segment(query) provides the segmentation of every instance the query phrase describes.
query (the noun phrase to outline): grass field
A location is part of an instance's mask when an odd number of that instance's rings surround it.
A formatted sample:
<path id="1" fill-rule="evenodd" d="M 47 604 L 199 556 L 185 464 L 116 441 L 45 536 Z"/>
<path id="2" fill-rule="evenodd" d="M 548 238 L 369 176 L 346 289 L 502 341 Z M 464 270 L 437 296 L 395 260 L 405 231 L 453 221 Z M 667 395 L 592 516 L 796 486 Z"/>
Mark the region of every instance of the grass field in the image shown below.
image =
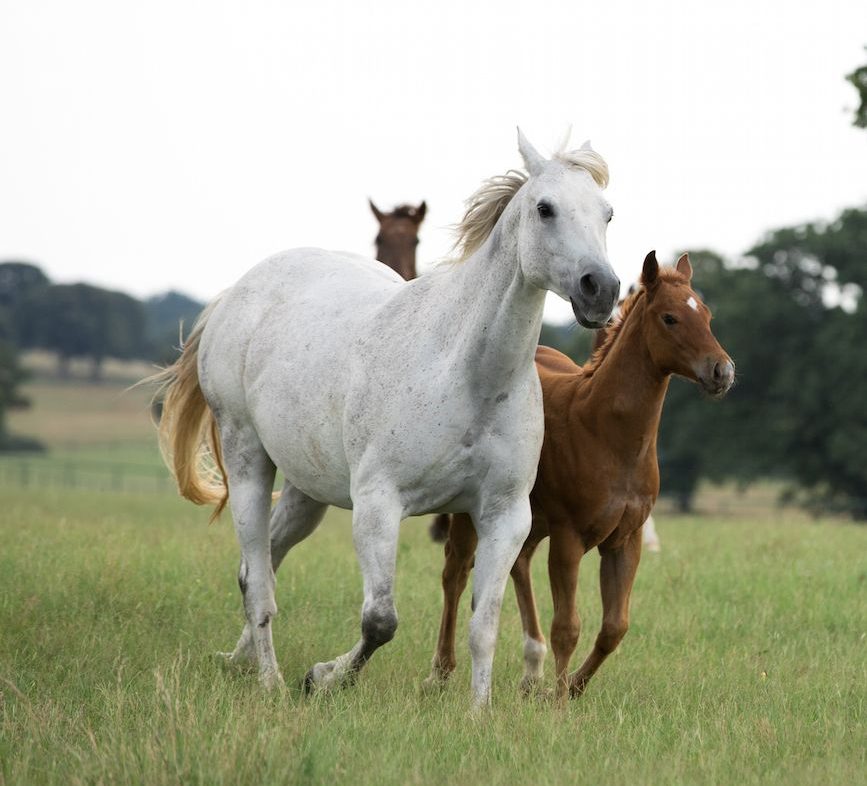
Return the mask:
<path id="1" fill-rule="evenodd" d="M 19 489 L 7 484 L 0 493 L 0 784 L 180 783 L 552 783 L 850 784 L 867 782 L 867 527 L 771 512 L 764 516 L 659 517 L 664 552 L 644 558 L 634 590 L 631 631 L 579 700 L 561 706 L 519 696 L 521 634 L 511 588 L 505 602 L 495 669 L 494 708 L 477 718 L 469 711 L 468 601 L 459 628 L 459 668 L 448 690 L 433 696 L 420 692 L 438 631 L 441 549 L 429 543 L 423 522 L 409 521 L 402 532 L 397 576 L 398 634 L 371 662 L 355 688 L 304 698 L 296 682 L 312 664 L 347 650 L 357 638 L 361 591 L 346 512 L 333 509 L 317 533 L 291 553 L 278 576 L 275 646 L 288 686 L 282 694 L 264 695 L 251 675 L 223 672 L 212 653 L 233 646 L 242 623 L 236 575 L 237 548 L 229 519 L 207 526 L 207 512 L 166 494 L 100 493 L 77 489 Z M 584 629 L 578 655 L 586 653 L 599 624 L 598 561 L 592 554 L 582 568 L 580 600 Z M 542 550 L 534 565 L 541 614 L 547 626 L 551 615 Z M 40 393 L 32 416 L 45 404 Z"/>

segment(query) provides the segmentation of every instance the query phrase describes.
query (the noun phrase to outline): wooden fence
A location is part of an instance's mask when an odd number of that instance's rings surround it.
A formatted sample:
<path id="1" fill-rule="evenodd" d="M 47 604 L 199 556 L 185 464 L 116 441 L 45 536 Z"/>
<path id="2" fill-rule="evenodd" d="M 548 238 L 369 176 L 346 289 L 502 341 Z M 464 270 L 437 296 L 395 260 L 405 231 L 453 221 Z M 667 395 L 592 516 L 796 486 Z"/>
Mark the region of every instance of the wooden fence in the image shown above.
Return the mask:
<path id="1" fill-rule="evenodd" d="M 34 454 L 0 455 L 0 487 L 30 488 L 78 489 L 100 492 L 156 493 L 175 493 L 174 482 L 165 467 L 119 461 L 104 461 L 86 458 L 59 458 Z"/>

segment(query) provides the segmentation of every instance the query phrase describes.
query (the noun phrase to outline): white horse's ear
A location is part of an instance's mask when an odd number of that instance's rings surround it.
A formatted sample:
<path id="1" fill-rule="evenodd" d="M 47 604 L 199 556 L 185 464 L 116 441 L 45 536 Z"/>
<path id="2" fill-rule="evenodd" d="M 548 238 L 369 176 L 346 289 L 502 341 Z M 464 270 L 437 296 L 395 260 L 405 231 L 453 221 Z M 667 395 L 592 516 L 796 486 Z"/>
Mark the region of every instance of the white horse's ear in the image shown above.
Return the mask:
<path id="1" fill-rule="evenodd" d="M 580 149 L 583 150 L 589 151 L 593 151 L 592 144 L 591 146 L 591 142 L 588 138 L 581 146 Z"/>
<path id="2" fill-rule="evenodd" d="M 691 281 L 693 270 L 689 258 L 688 253 L 684 253 L 677 261 L 676 266 L 677 271 L 686 278 L 687 282 Z"/>
<path id="3" fill-rule="evenodd" d="M 534 176 L 538 175 L 541 171 L 546 161 L 529 142 L 518 127 L 518 143 L 519 151 L 524 161 L 525 166 L 530 175 Z"/>

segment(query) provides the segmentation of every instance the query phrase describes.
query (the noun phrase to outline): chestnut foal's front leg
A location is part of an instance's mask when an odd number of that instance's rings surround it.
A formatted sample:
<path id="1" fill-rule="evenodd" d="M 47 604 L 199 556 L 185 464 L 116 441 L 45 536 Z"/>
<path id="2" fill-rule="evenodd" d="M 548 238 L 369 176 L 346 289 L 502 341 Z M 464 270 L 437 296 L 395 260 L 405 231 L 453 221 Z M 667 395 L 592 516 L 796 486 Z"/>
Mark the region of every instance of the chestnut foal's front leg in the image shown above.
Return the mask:
<path id="1" fill-rule="evenodd" d="M 565 698 L 568 686 L 568 666 L 580 634 L 581 621 L 576 608 L 576 600 L 579 564 L 585 552 L 583 543 L 572 527 L 570 522 L 564 522 L 563 526 L 557 526 L 555 522 L 551 522 L 548 566 L 554 611 L 551 629 L 550 640 L 555 660 L 556 694 L 557 698 Z"/>
<path id="2" fill-rule="evenodd" d="M 600 543 L 599 550 L 601 555 L 600 572 L 600 585 L 603 608 L 603 622 L 592 651 L 580 668 L 569 677 L 569 697 L 576 697 L 581 695 L 590 679 L 610 653 L 614 651 L 627 632 L 629 620 L 629 600 L 640 558 L 642 538 L 642 531 L 640 526 L 614 548 Z"/>
<path id="3" fill-rule="evenodd" d="M 431 673 L 425 682 L 427 686 L 444 684 L 456 667 L 455 641 L 458 606 L 462 594 L 467 584 L 470 571 L 473 567 L 477 541 L 477 536 L 471 517 L 466 514 L 454 514 L 452 518 L 445 547 L 445 560 L 442 576 L 442 585 L 444 602 L 437 648 L 433 660 Z"/>
<path id="4" fill-rule="evenodd" d="M 524 672 L 520 687 L 525 694 L 530 693 L 542 679 L 544 666 L 544 660 L 547 650 L 545 639 L 541 629 L 533 591 L 530 570 L 530 564 L 539 541 L 532 533 L 525 543 L 511 571 L 524 634 Z"/>

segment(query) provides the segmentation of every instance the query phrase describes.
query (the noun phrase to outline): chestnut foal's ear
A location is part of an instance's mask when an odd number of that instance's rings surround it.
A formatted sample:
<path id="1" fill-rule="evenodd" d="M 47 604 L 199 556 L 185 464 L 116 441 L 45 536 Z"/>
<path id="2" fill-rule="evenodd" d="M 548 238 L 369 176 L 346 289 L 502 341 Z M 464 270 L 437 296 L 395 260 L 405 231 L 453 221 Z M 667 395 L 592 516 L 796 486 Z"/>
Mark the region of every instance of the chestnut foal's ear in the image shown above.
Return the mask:
<path id="1" fill-rule="evenodd" d="M 644 261 L 641 278 L 641 284 L 647 289 L 651 289 L 658 279 L 659 268 L 654 249 L 647 254 Z"/>
<path id="2" fill-rule="evenodd" d="M 677 271 L 686 278 L 687 282 L 690 282 L 693 274 L 693 270 L 689 258 L 688 253 L 684 253 L 677 261 L 676 266 Z"/>
<path id="3" fill-rule="evenodd" d="M 382 223 L 384 215 L 376 206 L 370 198 L 368 199 L 370 207 L 378 222 Z"/>
<path id="4" fill-rule="evenodd" d="M 422 201 L 420 205 L 416 209 L 413 218 L 416 224 L 420 224 L 423 220 L 426 214 L 426 201 Z"/>

